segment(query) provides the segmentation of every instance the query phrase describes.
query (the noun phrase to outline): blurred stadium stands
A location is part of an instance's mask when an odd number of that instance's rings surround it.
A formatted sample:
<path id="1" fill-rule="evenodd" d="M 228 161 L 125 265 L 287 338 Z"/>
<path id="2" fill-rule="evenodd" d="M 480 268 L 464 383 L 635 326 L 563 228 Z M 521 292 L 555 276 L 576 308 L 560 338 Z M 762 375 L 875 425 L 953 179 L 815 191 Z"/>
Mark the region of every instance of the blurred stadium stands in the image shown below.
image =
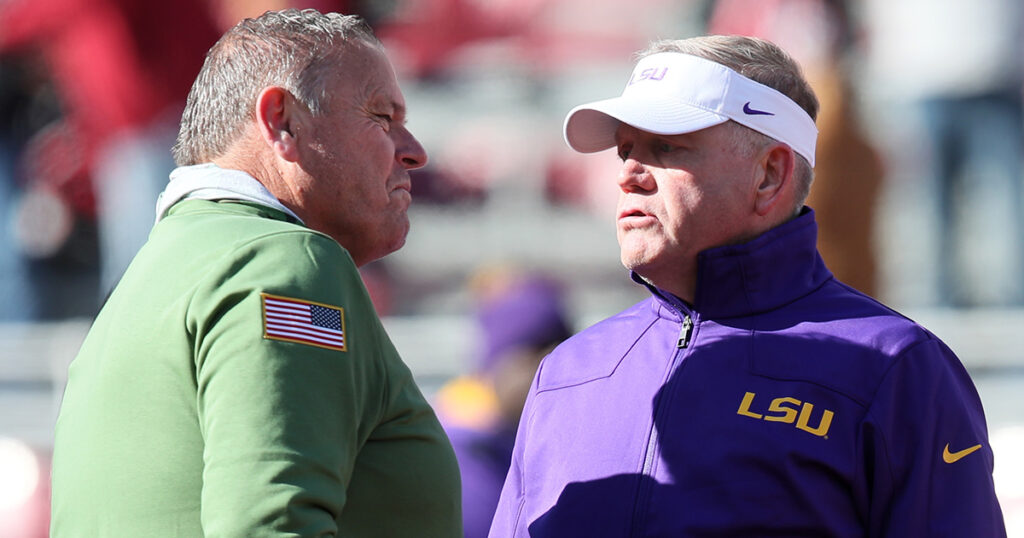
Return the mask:
<path id="1" fill-rule="evenodd" d="M 570 152 L 560 138 L 564 114 L 575 104 L 610 96 L 621 89 L 634 52 L 654 38 L 698 35 L 711 0 L 640 0 L 626 4 L 612 0 L 423 0 L 378 2 L 378 30 L 393 57 L 410 110 L 409 127 L 429 151 L 431 163 L 414 178 L 412 229 L 405 248 L 377 264 L 369 283 L 392 339 L 429 396 L 447 380 L 468 371 L 475 343 L 466 278 L 483 264 L 508 264 L 541 269 L 566 283 L 568 305 L 578 330 L 643 298 L 645 292 L 630 281 L 619 263 L 613 224 L 615 157 L 611 152 L 584 158 Z M 859 91 L 859 112 L 870 137 L 883 153 L 887 171 L 876 213 L 877 296 L 934 332 L 955 350 L 972 374 L 986 409 L 996 460 L 996 480 L 1010 536 L 1024 537 L 1024 346 L 1019 345 L 1024 319 L 1024 304 L 993 305 L 1013 293 L 1000 290 L 985 274 L 1004 270 L 1006 229 L 987 221 L 986 205 L 965 210 L 976 217 L 974 227 L 961 232 L 972 240 L 965 255 L 988 303 L 971 308 L 944 307 L 930 260 L 937 250 L 948 248 L 929 233 L 935 223 L 918 202 L 927 185 L 921 183 L 921 126 L 895 94 L 896 87 L 866 66 L 869 54 L 845 58 Z M 44 536 L 48 461 L 56 415 L 68 365 L 86 333 L 97 294 L 95 268 L 79 244 L 77 269 L 39 273 L 39 260 L 29 264 L 52 315 L 40 319 L 0 323 L 0 478 L 5 461 L 27 462 L 18 446 L 33 451 L 40 480 L 25 482 L 21 491 L 0 479 L 0 538 Z M 890 9 L 888 0 L 864 0 L 863 16 Z M 0 205 L 17 189 L 0 184 Z M 897 64 L 912 79 L 916 64 Z M 337 2 L 357 7 L 371 2 Z M 4 444 L 3 439 L 17 439 L 20 445 Z M 989 192 L 990 201 L 1005 194 Z"/>

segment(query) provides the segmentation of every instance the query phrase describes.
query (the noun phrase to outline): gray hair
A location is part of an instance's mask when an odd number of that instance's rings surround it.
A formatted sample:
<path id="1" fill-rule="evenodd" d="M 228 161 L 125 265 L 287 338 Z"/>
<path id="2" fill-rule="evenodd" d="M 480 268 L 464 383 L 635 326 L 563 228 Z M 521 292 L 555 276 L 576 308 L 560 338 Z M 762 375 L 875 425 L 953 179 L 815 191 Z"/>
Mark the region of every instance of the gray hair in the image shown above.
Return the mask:
<path id="1" fill-rule="evenodd" d="M 340 54 L 349 47 L 361 43 L 378 48 L 382 46 L 367 23 L 359 17 L 334 13 L 322 14 L 312 9 L 287 9 L 243 20 L 223 35 L 210 50 L 188 96 L 177 139 L 172 152 L 177 165 L 183 166 L 207 162 L 225 153 L 242 133 L 247 123 L 253 119 L 256 98 L 265 87 L 276 86 L 285 88 L 314 115 L 325 114 L 327 105 L 326 86 L 330 74 L 339 68 Z"/>
<path id="2" fill-rule="evenodd" d="M 639 58 L 662 52 L 677 52 L 699 57 L 724 65 L 746 77 L 776 90 L 790 98 L 815 121 L 819 110 L 819 102 L 813 90 L 802 74 L 801 68 L 793 58 L 778 46 L 765 40 L 752 37 L 711 35 L 679 40 L 663 40 L 654 42 L 645 50 L 638 54 Z M 813 177 L 813 169 L 805 158 L 796 153 L 797 160 L 795 174 L 797 211 L 801 208 L 809 194 Z M 736 127 L 740 137 L 747 140 L 746 148 L 752 153 L 772 143 L 774 139 L 734 122 L 728 122 Z M 742 149 L 744 145 L 737 139 L 737 149 Z"/>

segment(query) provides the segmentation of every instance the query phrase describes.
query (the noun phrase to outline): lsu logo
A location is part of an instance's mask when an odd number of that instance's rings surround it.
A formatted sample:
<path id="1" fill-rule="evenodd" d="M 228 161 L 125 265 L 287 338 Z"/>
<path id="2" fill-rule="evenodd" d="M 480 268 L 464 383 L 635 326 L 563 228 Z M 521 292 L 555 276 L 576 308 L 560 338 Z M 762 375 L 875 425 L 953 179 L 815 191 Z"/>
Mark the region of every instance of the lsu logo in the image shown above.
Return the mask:
<path id="1" fill-rule="evenodd" d="M 814 412 L 814 405 L 808 402 L 803 402 L 791 397 L 782 397 L 773 399 L 763 414 L 751 411 L 756 394 L 751 392 L 746 392 L 740 404 L 737 414 L 760 420 L 793 424 L 799 429 L 820 437 L 825 437 L 830 427 L 834 414 L 831 410 L 823 409 L 822 413 L 817 425 L 812 427 L 810 423 Z"/>
<path id="2" fill-rule="evenodd" d="M 627 85 L 628 86 L 644 80 L 663 80 L 667 72 L 668 67 L 663 67 L 661 68 L 647 68 L 638 73 L 634 73 Z"/>

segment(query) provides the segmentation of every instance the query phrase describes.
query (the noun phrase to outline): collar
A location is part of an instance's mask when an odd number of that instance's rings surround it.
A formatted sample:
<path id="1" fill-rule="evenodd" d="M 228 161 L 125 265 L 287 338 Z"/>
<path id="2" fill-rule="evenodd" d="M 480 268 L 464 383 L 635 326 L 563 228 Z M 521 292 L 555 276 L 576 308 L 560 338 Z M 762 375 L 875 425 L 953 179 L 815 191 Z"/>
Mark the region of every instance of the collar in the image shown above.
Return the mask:
<path id="1" fill-rule="evenodd" d="M 751 315 L 776 309 L 810 293 L 833 277 L 816 249 L 817 227 L 812 209 L 806 206 L 799 216 L 745 243 L 712 248 L 698 254 L 698 272 L 695 299 L 692 309 L 705 318 L 724 318 Z M 632 278 L 648 287 L 655 298 L 654 307 L 662 313 L 666 307 L 671 313 L 689 310 L 684 302 L 670 293 L 646 283 L 635 273 Z"/>
<path id="2" fill-rule="evenodd" d="M 160 221 L 174 204 L 185 199 L 224 200 L 238 200 L 259 204 L 282 212 L 301 224 L 303 222 L 296 214 L 285 206 L 256 179 L 250 175 L 239 170 L 221 168 L 212 162 L 181 167 L 171 171 L 169 184 L 158 198 L 156 206 L 156 222 Z"/>

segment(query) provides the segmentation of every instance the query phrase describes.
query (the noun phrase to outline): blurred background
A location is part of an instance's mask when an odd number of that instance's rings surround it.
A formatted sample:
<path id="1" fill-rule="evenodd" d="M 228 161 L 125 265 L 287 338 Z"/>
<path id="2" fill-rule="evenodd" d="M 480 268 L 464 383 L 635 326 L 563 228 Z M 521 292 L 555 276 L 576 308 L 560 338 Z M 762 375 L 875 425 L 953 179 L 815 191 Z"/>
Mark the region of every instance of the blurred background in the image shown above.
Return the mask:
<path id="1" fill-rule="evenodd" d="M 101 303 L 149 232 L 155 199 L 173 166 L 169 153 L 185 96 L 209 46 L 238 19 L 287 6 L 362 14 L 388 48 L 410 108 L 409 127 L 427 148 L 431 163 L 414 175 L 412 229 L 404 249 L 363 269 L 363 276 L 389 332 L 449 429 L 467 475 L 467 450 L 488 454 L 492 476 L 504 476 L 501 467 L 522 388 L 544 352 L 559 339 L 646 297 L 619 265 L 613 218 L 617 161 L 613 151 L 588 157 L 571 153 L 560 138 L 563 118 L 574 105 L 619 94 L 631 70 L 633 54 L 654 39 L 717 33 L 757 35 L 778 42 L 799 60 L 822 102 L 816 178 L 809 204 L 819 212 L 821 251 L 837 277 L 923 323 L 956 351 L 972 374 L 986 409 L 996 461 L 996 482 L 1010 536 L 1024 537 L 1024 345 L 1024 176 L 1022 170 L 1024 63 L 1024 8 L 1018 0 L 569 0 L 177 0 L 0 0 L 0 527 L 0 537 L 45 536 L 47 527 L 50 446 L 67 368 Z M 529 326 L 540 311 L 551 323 Z"/>

